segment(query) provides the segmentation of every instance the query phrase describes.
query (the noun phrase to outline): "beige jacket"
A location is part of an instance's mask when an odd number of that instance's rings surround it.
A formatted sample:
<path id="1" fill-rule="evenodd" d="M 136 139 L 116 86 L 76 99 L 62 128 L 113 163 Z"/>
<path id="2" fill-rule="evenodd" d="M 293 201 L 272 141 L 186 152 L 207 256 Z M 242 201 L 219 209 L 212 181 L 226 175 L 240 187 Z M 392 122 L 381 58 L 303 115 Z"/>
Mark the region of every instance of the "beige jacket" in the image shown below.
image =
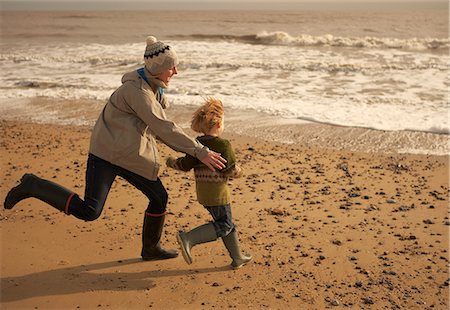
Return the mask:
<path id="1" fill-rule="evenodd" d="M 173 149 L 201 159 L 207 155 L 208 149 L 194 139 L 186 135 L 181 128 L 171 121 L 167 119 L 162 106 L 157 100 L 156 96 L 151 87 L 139 76 L 137 71 L 126 73 L 122 78 L 122 85 L 112 94 L 100 115 L 93 129 L 90 144 L 90 153 L 107 161 L 151 180 L 157 180 L 160 163 L 156 142 L 157 138 Z M 146 70 L 146 77 L 149 78 L 149 74 Z M 153 85 L 154 78 L 149 80 Z"/>

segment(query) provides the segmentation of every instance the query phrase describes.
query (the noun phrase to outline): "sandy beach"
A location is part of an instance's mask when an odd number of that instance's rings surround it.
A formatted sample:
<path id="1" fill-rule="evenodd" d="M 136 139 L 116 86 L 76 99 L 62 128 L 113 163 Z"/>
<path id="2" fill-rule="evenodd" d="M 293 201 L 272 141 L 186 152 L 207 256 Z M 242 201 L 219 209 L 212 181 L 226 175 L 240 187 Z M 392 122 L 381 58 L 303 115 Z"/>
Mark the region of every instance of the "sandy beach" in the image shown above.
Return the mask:
<path id="1" fill-rule="evenodd" d="M 253 261 L 239 270 L 231 270 L 231 260 L 221 240 L 193 248 L 194 263 L 188 266 L 181 256 L 167 261 L 142 262 L 140 255 L 143 215 L 148 203 L 144 195 L 120 178 L 115 180 L 101 217 L 93 222 L 83 222 L 34 199 L 23 200 L 12 211 L 0 208 L 1 246 L 0 309 L 284 309 L 449 309 L 449 174 L 448 69 L 449 57 L 448 3 L 443 1 L 406 2 L 287 1 L 229 2 L 226 9 L 221 1 L 178 2 L 106 2 L 95 1 L 6 1 L 1 13 L 0 168 L 0 201 L 27 171 L 62 185 L 83 196 L 90 131 L 109 96 L 121 83 L 122 74 L 142 68 L 146 37 L 152 34 L 175 49 L 179 58 L 178 75 L 166 93 L 171 104 L 166 115 L 185 129 L 195 108 L 208 96 L 219 97 L 226 107 L 224 137 L 231 141 L 245 176 L 231 181 L 233 218 L 238 228 L 242 249 L 253 256 Z M 163 163 L 159 174 L 169 193 L 168 214 L 161 244 L 165 247 L 179 250 L 175 234 L 211 220 L 210 215 L 196 200 L 194 174 L 170 170 Z M 162 163 L 169 156 L 182 156 L 161 143 L 159 147 Z"/>
<path id="2" fill-rule="evenodd" d="M 147 204 L 143 195 L 119 178 L 114 183 L 101 218 L 94 222 L 83 222 L 65 215 L 34 199 L 24 200 L 12 210 L 1 209 L 1 309 L 205 309 L 313 309 L 336 308 L 375 309 L 448 309 L 449 286 L 448 269 L 449 220 L 448 215 L 449 172 L 448 156 L 406 155 L 391 155 L 345 151 L 268 142 L 230 133 L 225 133 L 235 147 L 237 158 L 245 170 L 245 177 L 231 181 L 234 217 L 239 229 L 242 248 L 254 257 L 254 261 L 236 272 L 229 267 L 230 260 L 221 241 L 194 247 L 194 263 L 188 266 L 181 256 L 171 260 L 142 263 L 140 256 L 142 217 Z M 0 152 L 3 176 L 0 189 L 1 201 L 25 172 L 31 172 L 64 185 L 80 194 L 84 192 L 84 177 L 90 132 L 90 127 L 47 125 L 2 120 L 0 124 L 2 135 Z M 170 194 L 169 213 L 162 242 L 165 247 L 177 248 L 175 235 L 178 230 L 188 229 L 209 220 L 207 212 L 196 202 L 193 174 L 173 171 L 163 166 L 160 175 Z M 160 145 L 161 157 L 179 155 L 164 145 Z"/>

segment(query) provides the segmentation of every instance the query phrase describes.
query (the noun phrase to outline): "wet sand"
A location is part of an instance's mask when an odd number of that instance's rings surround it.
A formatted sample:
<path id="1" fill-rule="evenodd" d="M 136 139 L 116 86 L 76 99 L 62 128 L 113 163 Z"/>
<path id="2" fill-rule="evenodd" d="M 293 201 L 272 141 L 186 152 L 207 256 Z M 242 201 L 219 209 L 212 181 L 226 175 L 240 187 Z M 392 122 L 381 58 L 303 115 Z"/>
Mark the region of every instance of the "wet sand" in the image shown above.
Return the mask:
<path id="1" fill-rule="evenodd" d="M 449 156 L 439 156 L 373 153 L 331 149 L 303 144 L 284 144 L 265 141 L 231 132 L 225 134 L 235 147 L 237 158 L 244 168 L 245 177 L 230 181 L 233 198 L 233 215 L 239 230 L 242 248 L 254 257 L 254 261 L 236 272 L 229 267 L 230 260 L 220 240 L 193 248 L 194 263 L 187 266 L 182 257 L 159 262 L 144 262 L 140 261 L 141 231 L 143 216 L 147 203 L 142 194 L 120 179 L 114 183 L 102 215 L 96 222 L 83 222 L 65 215 L 34 199 L 24 200 L 12 210 L 1 209 L 1 309 L 145 309 L 221 309 L 225 308 L 256 309 L 316 309 L 350 307 L 357 309 L 447 309 L 449 305 L 448 249 L 449 241 Z M 0 198 L 2 202 L 7 192 L 25 172 L 31 172 L 72 189 L 81 195 L 84 190 L 84 177 L 90 131 L 90 127 L 47 125 L 1 120 L 1 169 Z M 164 247 L 177 248 L 175 235 L 178 230 L 190 229 L 209 220 L 209 214 L 196 202 L 193 174 L 173 171 L 163 166 L 160 175 L 169 192 L 168 216 L 162 241 Z M 162 158 L 179 155 L 161 143 L 160 148 Z"/>
<path id="2" fill-rule="evenodd" d="M 401 154 L 450 155 L 449 135 L 415 131 L 394 131 L 376 130 L 368 128 L 339 126 L 312 122 L 296 119 L 288 119 L 250 110 L 238 110 L 226 107 L 225 115 L 226 131 L 246 137 L 250 140 L 260 140 L 280 142 L 286 144 L 330 150 L 343 150 L 368 153 Z M 0 114 L 4 120 L 40 123 L 47 124 L 93 126 L 106 101 L 81 99 L 77 100 L 59 100 L 42 97 L 44 98 L 20 99 L 4 99 L 0 108 Z M 192 114 L 198 106 L 190 105 L 171 105 L 166 111 L 167 116 L 185 129 L 189 129 Z"/>

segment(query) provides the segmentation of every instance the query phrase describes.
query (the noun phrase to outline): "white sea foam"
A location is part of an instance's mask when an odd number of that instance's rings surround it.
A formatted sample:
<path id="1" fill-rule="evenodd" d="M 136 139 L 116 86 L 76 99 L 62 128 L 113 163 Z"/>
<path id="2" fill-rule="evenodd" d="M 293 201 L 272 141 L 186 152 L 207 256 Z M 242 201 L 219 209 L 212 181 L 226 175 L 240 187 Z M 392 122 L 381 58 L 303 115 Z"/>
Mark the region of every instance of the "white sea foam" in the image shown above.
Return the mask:
<path id="1" fill-rule="evenodd" d="M 450 46 L 450 42 L 448 38 L 444 39 L 432 38 L 413 38 L 409 39 L 387 38 L 372 37 L 368 36 L 364 37 L 348 37 L 334 36 L 330 34 L 319 36 L 306 35 L 292 36 L 285 32 L 265 32 L 265 31 L 256 35 L 254 39 L 257 43 L 277 45 L 315 46 L 349 47 L 362 48 L 391 48 L 400 49 L 423 50 L 448 49 Z"/>
<path id="2" fill-rule="evenodd" d="M 407 49 L 388 49 L 390 40 L 384 39 L 359 38 L 364 44 L 359 43 L 353 38 L 336 38 L 331 36 L 315 37 L 308 36 L 292 37 L 286 33 L 276 32 L 255 36 L 266 44 L 261 45 L 233 39 L 216 41 L 186 39 L 169 42 L 177 51 L 181 60 L 178 76 L 174 78 L 167 93 L 175 106 L 201 104 L 201 96 L 214 95 L 220 97 L 228 107 L 258 111 L 286 118 L 353 127 L 363 127 L 384 130 L 409 130 L 449 134 L 448 113 L 448 70 L 449 56 L 407 50 L 414 46 L 427 46 L 436 40 L 393 40 Z M 66 43 L 40 47 L 38 52 L 31 53 L 28 47 L 5 51 L 0 54 L 0 63 L 2 70 L 0 98 L 25 98 L 44 97 L 66 99 L 92 99 L 104 101 L 120 83 L 122 74 L 142 65 L 143 44 L 118 44 L 114 45 Z M 440 46 L 448 44 L 448 40 L 441 40 Z M 359 47 L 363 48 L 342 48 L 342 46 Z"/>

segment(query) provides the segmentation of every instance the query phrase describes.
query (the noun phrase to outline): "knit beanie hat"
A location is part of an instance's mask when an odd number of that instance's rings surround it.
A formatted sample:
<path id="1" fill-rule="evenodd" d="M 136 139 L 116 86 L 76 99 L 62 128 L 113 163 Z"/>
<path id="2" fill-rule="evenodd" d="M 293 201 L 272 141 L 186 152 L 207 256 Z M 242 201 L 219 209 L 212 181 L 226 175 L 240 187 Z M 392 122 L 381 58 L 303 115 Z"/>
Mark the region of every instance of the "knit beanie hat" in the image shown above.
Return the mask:
<path id="1" fill-rule="evenodd" d="M 162 42 L 157 40 L 154 36 L 148 36 L 146 40 L 146 48 L 144 56 L 145 64 L 146 69 L 153 75 L 158 75 L 164 71 L 172 68 L 178 65 L 178 58 L 174 50 L 168 45 Z"/>

